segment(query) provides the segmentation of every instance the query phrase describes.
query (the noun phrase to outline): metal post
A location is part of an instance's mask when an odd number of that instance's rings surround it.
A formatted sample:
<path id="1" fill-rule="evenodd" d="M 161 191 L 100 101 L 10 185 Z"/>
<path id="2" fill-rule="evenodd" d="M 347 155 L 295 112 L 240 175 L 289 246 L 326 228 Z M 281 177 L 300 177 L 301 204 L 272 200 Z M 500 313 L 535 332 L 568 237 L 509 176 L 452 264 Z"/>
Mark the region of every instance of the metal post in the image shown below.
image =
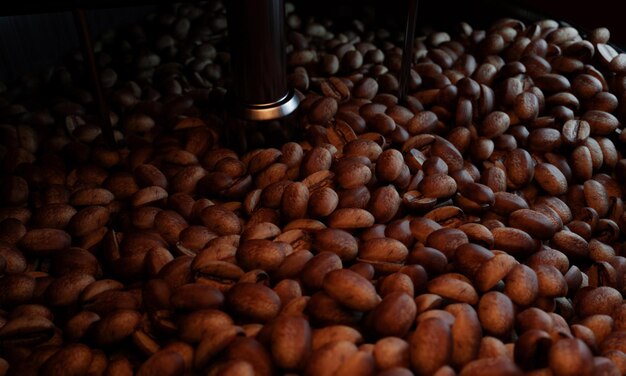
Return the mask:
<path id="1" fill-rule="evenodd" d="M 418 0 L 409 0 L 409 7 L 408 11 L 404 45 L 399 81 L 399 99 L 403 102 L 406 98 L 408 87 L 408 83 L 410 76 L 410 72 L 412 64 L 414 38 L 417 14 Z"/>
<path id="2" fill-rule="evenodd" d="M 73 10 L 75 24 L 78 32 L 81 44 L 82 54 L 88 69 L 88 74 L 93 86 L 95 100 L 100 121 L 100 126 L 106 142 L 110 147 L 115 147 L 116 145 L 113 129 L 110 119 L 110 115 L 109 110 L 104 98 L 99 73 L 94 54 L 90 30 L 83 9 L 77 8 Z"/>
<path id="3" fill-rule="evenodd" d="M 294 95 L 294 91 L 288 88 L 286 76 L 286 49 L 284 25 L 284 5 L 283 0 L 230 0 L 226 2 L 227 9 L 229 40 L 231 51 L 231 62 L 233 82 L 232 93 L 235 114 L 245 119 L 260 121 L 275 119 L 288 115 L 298 107 L 298 97 Z"/>

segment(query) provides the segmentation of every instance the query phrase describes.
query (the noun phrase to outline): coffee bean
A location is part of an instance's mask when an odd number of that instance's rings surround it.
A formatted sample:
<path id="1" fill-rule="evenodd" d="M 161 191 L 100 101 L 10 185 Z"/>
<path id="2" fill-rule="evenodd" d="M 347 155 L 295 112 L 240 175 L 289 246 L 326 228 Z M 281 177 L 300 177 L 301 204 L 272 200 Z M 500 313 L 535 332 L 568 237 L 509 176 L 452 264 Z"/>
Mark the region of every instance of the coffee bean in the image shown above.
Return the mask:
<path id="1" fill-rule="evenodd" d="M 549 354 L 549 365 L 551 370 L 557 375 L 568 375 L 572 374 L 587 375 L 593 374 L 593 369 L 592 354 L 590 350 L 584 342 L 578 339 L 562 339 L 554 344 L 551 348 Z M 565 359 L 576 359 L 574 362 Z"/>
<path id="2" fill-rule="evenodd" d="M 497 254 L 488 260 L 477 269 L 475 278 L 477 287 L 481 290 L 484 291 L 490 290 L 509 274 L 512 269 L 517 265 L 517 261 L 511 256 L 507 254 Z"/>
<path id="3" fill-rule="evenodd" d="M 457 302 L 471 304 L 476 304 L 478 301 L 478 296 L 475 290 L 469 282 L 469 281 L 459 276 L 452 274 L 445 274 L 431 280 L 428 284 L 428 290 L 429 292 Z"/>
<path id="4" fill-rule="evenodd" d="M 401 199 L 396 189 L 393 185 L 390 185 L 379 188 L 373 192 L 368 205 L 370 211 L 374 217 L 377 223 L 387 223 L 396 216 L 401 204 Z"/>
<path id="5" fill-rule="evenodd" d="M 467 235 L 461 230 L 453 228 L 443 228 L 435 230 L 429 234 L 426 240 L 426 245 L 434 248 L 445 254 L 448 259 L 453 259 L 456 248 L 459 246 L 468 242 Z"/>
<path id="6" fill-rule="evenodd" d="M 338 103 L 344 102 L 350 99 L 350 90 L 343 81 L 332 76 L 329 80 L 320 82 L 320 87 L 322 92 L 325 96 L 334 98 Z"/>
<path id="7" fill-rule="evenodd" d="M 590 179 L 593 172 L 593 163 L 591 153 L 588 147 L 584 145 L 582 145 L 575 148 L 570 157 L 574 176 L 583 181 Z"/>
<path id="8" fill-rule="evenodd" d="M 540 212 L 528 209 L 520 209 L 510 214 L 509 221 L 509 226 L 521 229 L 530 234 L 532 237 L 540 239 L 550 239 L 558 230 L 553 222 L 546 216 Z"/>
<path id="9" fill-rule="evenodd" d="M 505 112 L 495 111 L 488 115 L 483 122 L 483 127 L 480 129 L 484 137 L 491 138 L 503 134 L 508 128 L 510 124 L 510 120 L 508 115 Z"/>
<path id="10" fill-rule="evenodd" d="M 389 336 L 403 337 L 407 334 L 412 322 L 415 320 L 416 312 L 416 306 L 411 296 L 402 291 L 388 293 L 376 308 L 372 311 L 371 316 L 373 330 L 382 337 Z"/>
<path id="11" fill-rule="evenodd" d="M 412 134 L 417 134 L 428 133 L 434 130 L 436 126 L 438 119 L 436 114 L 430 111 L 424 111 L 415 115 L 407 124 L 407 130 Z"/>
<path id="12" fill-rule="evenodd" d="M 237 259 L 241 266 L 246 270 L 252 270 L 258 268 L 269 271 L 274 271 L 281 265 L 286 255 L 284 250 L 278 246 L 278 244 L 268 240 L 262 239 L 251 239 L 242 243 L 237 252 Z"/>
<path id="13" fill-rule="evenodd" d="M 271 346 L 272 357 L 278 366 L 284 369 L 301 369 L 304 365 L 305 360 L 309 355 L 311 351 L 312 340 L 311 329 L 308 321 L 302 317 L 283 317 L 280 324 L 274 326 L 271 337 Z"/>
<path id="14" fill-rule="evenodd" d="M 609 113 L 601 111 L 587 111 L 581 118 L 589 123 L 591 130 L 591 135 L 608 135 L 615 131 L 619 123 L 615 117 Z"/>
<path id="15" fill-rule="evenodd" d="M 369 227 L 375 223 L 375 219 L 372 214 L 363 209 L 353 208 L 344 208 L 335 210 L 328 220 L 329 227 L 334 228 L 342 229 L 365 228 Z"/>
<path id="16" fill-rule="evenodd" d="M 540 186 L 549 193 L 555 196 L 563 194 L 567 191 L 568 186 L 567 181 L 562 172 L 553 165 L 548 163 L 540 163 L 535 168 L 535 179 Z"/>
<path id="17" fill-rule="evenodd" d="M 248 283 L 240 283 L 234 285 L 228 292 L 226 296 L 226 304 L 233 309 L 235 313 L 246 317 L 254 322 L 265 322 L 275 317 L 279 313 L 281 304 L 278 295 L 273 291 L 267 287 L 260 284 Z M 253 295 L 255 299 L 251 300 L 248 298 Z"/>
<path id="18" fill-rule="evenodd" d="M 420 369 L 425 374 L 435 373 L 439 368 L 448 363 L 453 351 L 453 343 L 449 325 L 437 318 L 433 318 L 423 321 L 419 324 L 416 330 L 412 335 L 409 341 L 410 348 L 409 350 L 411 364 L 414 369 Z M 426 338 L 431 338 L 438 342 L 435 348 L 426 343 Z M 434 351 L 436 347 L 438 350 Z"/>
<path id="19" fill-rule="evenodd" d="M 581 120 L 569 120 L 563 125 L 562 132 L 563 141 L 571 145 L 579 145 L 584 143 L 590 134 L 590 126 L 588 122 Z"/>
<path id="20" fill-rule="evenodd" d="M 332 297 L 345 306 L 351 309 L 359 311 L 368 311 L 376 307 L 380 300 L 373 285 L 367 280 L 355 272 L 345 269 L 339 269 L 328 273 L 324 279 L 324 289 L 328 295 Z"/>
<path id="21" fill-rule="evenodd" d="M 390 149 L 381 153 L 376 162 L 376 175 L 380 180 L 392 182 L 400 176 L 401 170 L 404 165 L 404 159 L 401 153 L 394 149 Z"/>
<path id="22" fill-rule="evenodd" d="M 23 236 L 19 244 L 20 248 L 29 253 L 35 255 L 50 255 L 56 252 L 69 248 L 71 241 L 71 237 L 65 231 L 56 229 L 32 229 Z"/>
<path id="23" fill-rule="evenodd" d="M 508 374 L 513 375 L 523 374 L 518 365 L 505 356 L 501 357 L 482 357 L 467 364 L 464 368 L 461 374 L 464 376 L 471 376 L 483 374 L 488 375 Z"/>
<path id="24" fill-rule="evenodd" d="M 373 99 L 377 93 L 379 85 L 378 85 L 377 81 L 371 78 L 365 78 L 356 83 L 352 93 L 356 98 Z"/>
<path id="25" fill-rule="evenodd" d="M 444 198 L 452 196 L 456 192 L 457 188 L 457 184 L 452 178 L 447 175 L 443 174 L 435 174 L 433 175 L 426 176 L 418 186 L 418 189 L 423 193 L 425 197 L 438 198 Z"/>
<path id="26" fill-rule="evenodd" d="M 337 100 L 332 97 L 325 97 L 320 99 L 313 104 L 309 118 L 310 122 L 314 124 L 319 124 L 323 125 L 330 121 L 335 115 L 337 111 L 338 107 Z"/>
<path id="27" fill-rule="evenodd" d="M 626 54 L 620 53 L 611 60 L 609 64 L 608 68 L 611 72 L 618 73 L 624 73 L 626 70 Z"/>
<path id="28" fill-rule="evenodd" d="M 517 186 L 524 186 L 533 179 L 535 170 L 530 154 L 525 149 L 514 149 L 509 155 L 505 161 L 506 172 L 507 177 L 511 182 L 513 184 Z"/>

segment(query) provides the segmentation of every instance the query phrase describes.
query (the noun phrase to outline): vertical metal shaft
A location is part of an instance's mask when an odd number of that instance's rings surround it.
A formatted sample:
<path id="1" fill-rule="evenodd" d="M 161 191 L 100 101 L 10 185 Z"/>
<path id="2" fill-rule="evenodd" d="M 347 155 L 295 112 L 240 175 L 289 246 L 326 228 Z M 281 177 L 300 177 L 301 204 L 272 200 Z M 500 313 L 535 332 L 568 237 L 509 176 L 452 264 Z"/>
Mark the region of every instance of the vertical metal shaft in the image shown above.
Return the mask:
<path id="1" fill-rule="evenodd" d="M 413 54 L 413 48 L 417 14 L 418 0 L 408 0 L 408 10 L 404 46 L 399 81 L 399 99 L 403 102 L 406 98 L 408 87 L 408 83 L 410 76 L 410 72 L 412 64 Z"/>
<path id="2" fill-rule="evenodd" d="M 232 88 L 237 114 L 249 120 L 268 120 L 286 116 L 297 107 L 298 100 L 293 91 L 287 85 L 285 24 L 284 5 L 283 0 L 230 0 L 226 2 L 233 83 Z"/>
<path id="3" fill-rule="evenodd" d="M 73 10 L 75 24 L 78 32 L 81 44 L 82 54 L 88 69 L 88 74 L 92 83 L 101 129 L 106 142 L 110 147 L 114 147 L 116 144 L 108 107 L 105 101 L 100 80 L 100 76 L 96 62 L 93 47 L 90 30 L 83 10 L 79 8 Z"/>

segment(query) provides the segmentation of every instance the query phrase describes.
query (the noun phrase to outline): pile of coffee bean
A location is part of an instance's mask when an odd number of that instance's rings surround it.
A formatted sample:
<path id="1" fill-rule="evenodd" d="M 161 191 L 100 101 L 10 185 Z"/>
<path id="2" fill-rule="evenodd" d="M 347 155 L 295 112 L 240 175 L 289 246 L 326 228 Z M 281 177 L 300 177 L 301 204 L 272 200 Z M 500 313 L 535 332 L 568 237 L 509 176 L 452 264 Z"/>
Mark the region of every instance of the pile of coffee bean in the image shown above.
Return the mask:
<path id="1" fill-rule="evenodd" d="M 227 124 L 220 109 L 229 80 L 225 8 L 220 0 L 198 4 L 178 4 L 147 17 L 144 23 L 104 34 L 94 47 L 120 148 L 108 147 L 103 140 L 80 53 L 70 56 L 64 64 L 0 88 L 0 375 L 388 375 L 626 375 L 626 263 L 624 198 L 626 137 L 626 55 L 610 47 L 608 30 L 599 28 L 586 35 L 550 19 L 530 24 L 505 18 L 482 30 L 463 23 L 451 32 L 434 31 L 416 39 L 407 100 L 397 99 L 402 43 L 388 30 L 372 28 L 357 20 L 345 26 L 296 14 L 293 4 L 286 3 L 289 81 L 303 101 L 295 119 L 302 136 L 270 148 L 267 133 L 285 130 L 277 121 L 247 130 L 252 149 L 240 154 L 225 144 L 222 130 Z"/>

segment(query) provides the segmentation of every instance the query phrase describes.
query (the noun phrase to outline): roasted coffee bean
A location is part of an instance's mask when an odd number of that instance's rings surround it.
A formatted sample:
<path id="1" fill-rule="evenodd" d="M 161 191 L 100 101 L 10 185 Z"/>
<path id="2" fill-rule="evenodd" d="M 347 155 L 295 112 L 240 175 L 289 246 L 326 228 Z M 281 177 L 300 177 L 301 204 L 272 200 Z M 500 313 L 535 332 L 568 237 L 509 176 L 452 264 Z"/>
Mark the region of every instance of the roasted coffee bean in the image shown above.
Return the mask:
<path id="1" fill-rule="evenodd" d="M 222 206 L 214 205 L 215 206 L 210 206 L 201 212 L 201 218 L 204 224 L 212 231 L 220 235 L 240 234 L 242 230 L 241 224 L 238 218 L 233 212 Z"/>
<path id="2" fill-rule="evenodd" d="M 242 243 L 237 251 L 236 257 L 240 265 L 246 270 L 251 270 L 259 268 L 268 271 L 273 271 L 277 269 L 284 260 L 287 255 L 284 248 L 277 243 L 264 239 L 251 239 Z"/>
<path id="3" fill-rule="evenodd" d="M 332 97 L 323 97 L 314 103 L 311 109 L 311 112 L 309 116 L 309 121 L 314 124 L 318 124 L 323 125 L 332 119 L 336 113 L 338 108 L 337 100 Z"/>
<path id="4" fill-rule="evenodd" d="M 372 194 L 368 207 L 375 219 L 377 223 L 387 223 L 396 216 L 401 204 L 401 199 L 396 189 L 392 184 L 387 186 L 381 187 L 376 190 Z"/>
<path id="5" fill-rule="evenodd" d="M 537 152 L 542 152 L 547 153 L 559 148 L 562 142 L 560 133 L 558 130 L 549 128 L 541 128 L 532 131 L 529 135 L 528 140 L 528 144 L 531 150 Z"/>
<path id="6" fill-rule="evenodd" d="M 506 175 L 512 184 L 519 187 L 528 184 L 533 179 L 535 170 L 530 154 L 525 149 L 514 149 L 507 157 L 505 161 Z"/>
<path id="7" fill-rule="evenodd" d="M 586 317 L 598 314 L 612 315 L 615 310 L 621 305 L 621 303 L 616 290 L 610 287 L 604 286 L 596 288 L 584 289 L 578 292 L 576 298 L 576 302 L 581 315 Z"/>
<path id="8" fill-rule="evenodd" d="M 373 285 L 366 279 L 355 272 L 347 269 L 339 269 L 328 273 L 324 278 L 324 282 L 323 287 L 327 294 L 335 299 L 343 305 L 351 309 L 359 311 L 368 311 L 376 307 L 380 300 Z"/>
<path id="9" fill-rule="evenodd" d="M 371 226 L 375 223 L 375 219 L 371 213 L 363 209 L 353 208 L 342 208 L 334 211 L 330 216 L 328 220 L 328 224 L 330 228 L 345 229 L 366 228 Z"/>
<path id="10" fill-rule="evenodd" d="M 236 314 L 243 316 L 255 322 L 264 322 L 272 319 L 278 315 L 281 307 L 280 299 L 274 291 L 261 284 L 240 282 L 231 288 L 226 295 L 226 304 L 233 309 Z M 253 295 L 254 299 L 250 299 Z"/>
<path id="11" fill-rule="evenodd" d="M 364 78 L 355 84 L 354 89 L 353 87 L 352 95 L 357 98 L 362 98 L 370 100 L 374 98 L 378 91 L 379 86 L 377 81 L 369 77 Z"/>
<path id="12" fill-rule="evenodd" d="M 519 264 L 512 269 L 507 275 L 505 281 L 505 288 L 504 293 L 516 304 L 523 306 L 527 306 L 533 302 L 537 298 L 539 290 L 538 281 L 535 271 L 524 264 Z"/>
<path id="13" fill-rule="evenodd" d="M 398 178 L 404 165 L 404 159 L 401 153 L 394 149 L 390 149 L 381 153 L 376 162 L 376 175 L 380 180 L 392 182 Z"/>
<path id="14" fill-rule="evenodd" d="M 277 365 L 284 369 L 299 369 L 303 366 L 311 351 L 312 341 L 311 329 L 308 321 L 302 317 L 284 317 L 274 328 L 271 335 L 271 349 L 273 359 Z"/>
<path id="15" fill-rule="evenodd" d="M 432 132 L 435 128 L 437 124 L 438 119 L 436 114 L 430 111 L 424 111 L 415 115 L 407 124 L 407 130 L 412 134 L 419 134 Z"/>
<path id="16" fill-rule="evenodd" d="M 476 304 L 478 301 L 478 295 L 468 280 L 461 276 L 450 273 L 442 275 L 431 280 L 428 284 L 428 291 L 431 293 L 436 294 L 444 298 L 452 300 L 457 302 L 471 304 Z"/>
<path id="17" fill-rule="evenodd" d="M 564 194 L 568 188 L 567 180 L 561 171 L 553 165 L 548 163 L 540 163 L 535 168 L 535 175 L 534 177 L 538 184 L 547 192 L 552 195 L 556 196 Z"/>
<path id="18" fill-rule="evenodd" d="M 376 307 L 369 315 L 371 322 L 372 329 L 381 337 L 389 336 L 404 337 L 408 332 L 416 317 L 416 306 L 411 296 L 403 292 L 392 292 L 384 297 Z"/>
<path id="19" fill-rule="evenodd" d="M 591 351 L 584 342 L 579 339 L 570 339 L 566 338 L 558 341 L 550 348 L 549 356 L 549 366 L 554 374 L 561 375 L 589 375 L 593 374 L 594 370 L 592 359 L 593 356 Z"/>
<path id="20" fill-rule="evenodd" d="M 345 231 L 336 229 L 323 229 L 316 232 L 314 240 L 312 245 L 317 252 L 328 251 L 335 253 L 343 260 L 350 260 L 354 258 L 358 251 L 358 244 L 356 239 L 352 235 Z"/>
<path id="21" fill-rule="evenodd" d="M 397 240 L 390 238 L 382 237 L 368 240 L 360 248 L 357 258 L 361 261 L 372 264 L 375 268 L 379 268 L 382 270 L 392 270 L 396 271 L 400 269 L 401 264 L 406 258 L 408 254 L 408 250 L 405 245 Z"/>
<path id="22" fill-rule="evenodd" d="M 327 81 L 321 81 L 320 85 L 322 93 L 328 97 L 332 97 L 339 102 L 344 102 L 350 99 L 350 90 L 344 82 L 340 79 L 334 77 L 330 77 Z"/>
<path id="23" fill-rule="evenodd" d="M 309 202 L 309 214 L 314 217 L 324 217 L 330 215 L 336 208 L 338 204 L 339 199 L 337 193 L 332 189 L 328 187 L 324 187 L 316 190 L 310 195 Z"/>
<path id="24" fill-rule="evenodd" d="M 347 157 L 338 162 L 336 167 L 337 175 L 336 175 L 338 184 L 343 188 L 348 189 L 353 189 L 368 184 L 372 176 L 372 172 L 371 168 L 361 161 Z"/>
<path id="25" fill-rule="evenodd" d="M 498 111 L 494 111 L 486 117 L 481 128 L 481 132 L 483 136 L 489 138 L 493 138 L 504 133 L 508 128 L 510 124 L 510 120 L 508 115 L 506 113 Z"/>
<path id="26" fill-rule="evenodd" d="M 508 224 L 511 226 L 523 230 L 535 238 L 542 239 L 551 239 L 558 230 L 553 222 L 546 216 L 540 212 L 528 209 L 521 209 L 511 213 Z"/>
<path id="27" fill-rule="evenodd" d="M 522 120 L 531 120 L 535 119 L 538 115 L 540 109 L 539 107 L 540 105 L 539 100 L 536 95 L 530 92 L 525 92 L 520 94 L 515 98 L 514 107 L 515 114 Z"/>
<path id="28" fill-rule="evenodd" d="M 457 247 L 468 242 L 468 236 L 462 231 L 455 228 L 441 228 L 434 231 L 428 235 L 426 242 L 427 246 L 437 249 L 446 255 L 450 259 L 454 258 L 454 254 Z"/>
<path id="29" fill-rule="evenodd" d="M 590 111 L 587 111 L 581 118 L 589 123 L 591 135 L 595 135 L 604 136 L 612 134 L 618 126 L 619 122 L 616 117 L 611 114 L 607 112 L 601 111 L 594 110 Z"/>
<path id="30" fill-rule="evenodd" d="M 65 231 L 56 229 L 51 229 L 32 229 L 25 234 L 21 239 L 19 245 L 21 249 L 33 255 L 50 255 L 68 248 L 71 244 L 71 237 Z"/>
<path id="31" fill-rule="evenodd" d="M 90 349 L 86 345 L 80 344 L 74 344 L 65 347 L 57 352 L 52 356 L 43 364 L 41 369 L 43 373 L 49 374 L 78 373 L 78 374 L 87 372 L 93 359 L 93 355 Z"/>
<path id="32" fill-rule="evenodd" d="M 562 132 L 563 141 L 568 144 L 573 145 L 578 145 L 582 144 L 586 141 L 590 134 L 590 126 L 588 122 L 581 120 L 569 120 L 563 125 Z"/>
<path id="33" fill-rule="evenodd" d="M 453 350 L 453 342 L 449 325 L 438 318 L 431 318 L 426 320 L 421 321 L 416 330 L 412 335 L 409 341 L 410 348 L 409 350 L 411 366 L 415 369 L 419 369 L 422 374 L 433 374 L 441 367 L 447 364 L 450 360 Z M 436 347 L 429 344 L 431 340 L 436 341 Z"/>
<path id="34" fill-rule="evenodd" d="M 457 189 L 457 185 L 455 181 L 449 175 L 445 174 L 432 174 L 424 177 L 420 183 L 417 188 L 423 193 L 425 197 L 434 198 L 446 198 L 451 196 L 455 193 Z"/>
<path id="35" fill-rule="evenodd" d="M 485 294 L 480 300 L 477 313 L 484 330 L 492 335 L 499 337 L 505 337 L 513 329 L 514 317 L 514 311 L 513 304 L 507 296 L 501 293 L 493 291 Z"/>
<path id="36" fill-rule="evenodd" d="M 505 251 L 506 252 L 515 256 L 520 255 L 528 255 L 538 249 L 538 242 L 525 232 L 511 227 L 504 227 L 500 228 L 491 229 L 494 236 L 494 247 Z"/>

